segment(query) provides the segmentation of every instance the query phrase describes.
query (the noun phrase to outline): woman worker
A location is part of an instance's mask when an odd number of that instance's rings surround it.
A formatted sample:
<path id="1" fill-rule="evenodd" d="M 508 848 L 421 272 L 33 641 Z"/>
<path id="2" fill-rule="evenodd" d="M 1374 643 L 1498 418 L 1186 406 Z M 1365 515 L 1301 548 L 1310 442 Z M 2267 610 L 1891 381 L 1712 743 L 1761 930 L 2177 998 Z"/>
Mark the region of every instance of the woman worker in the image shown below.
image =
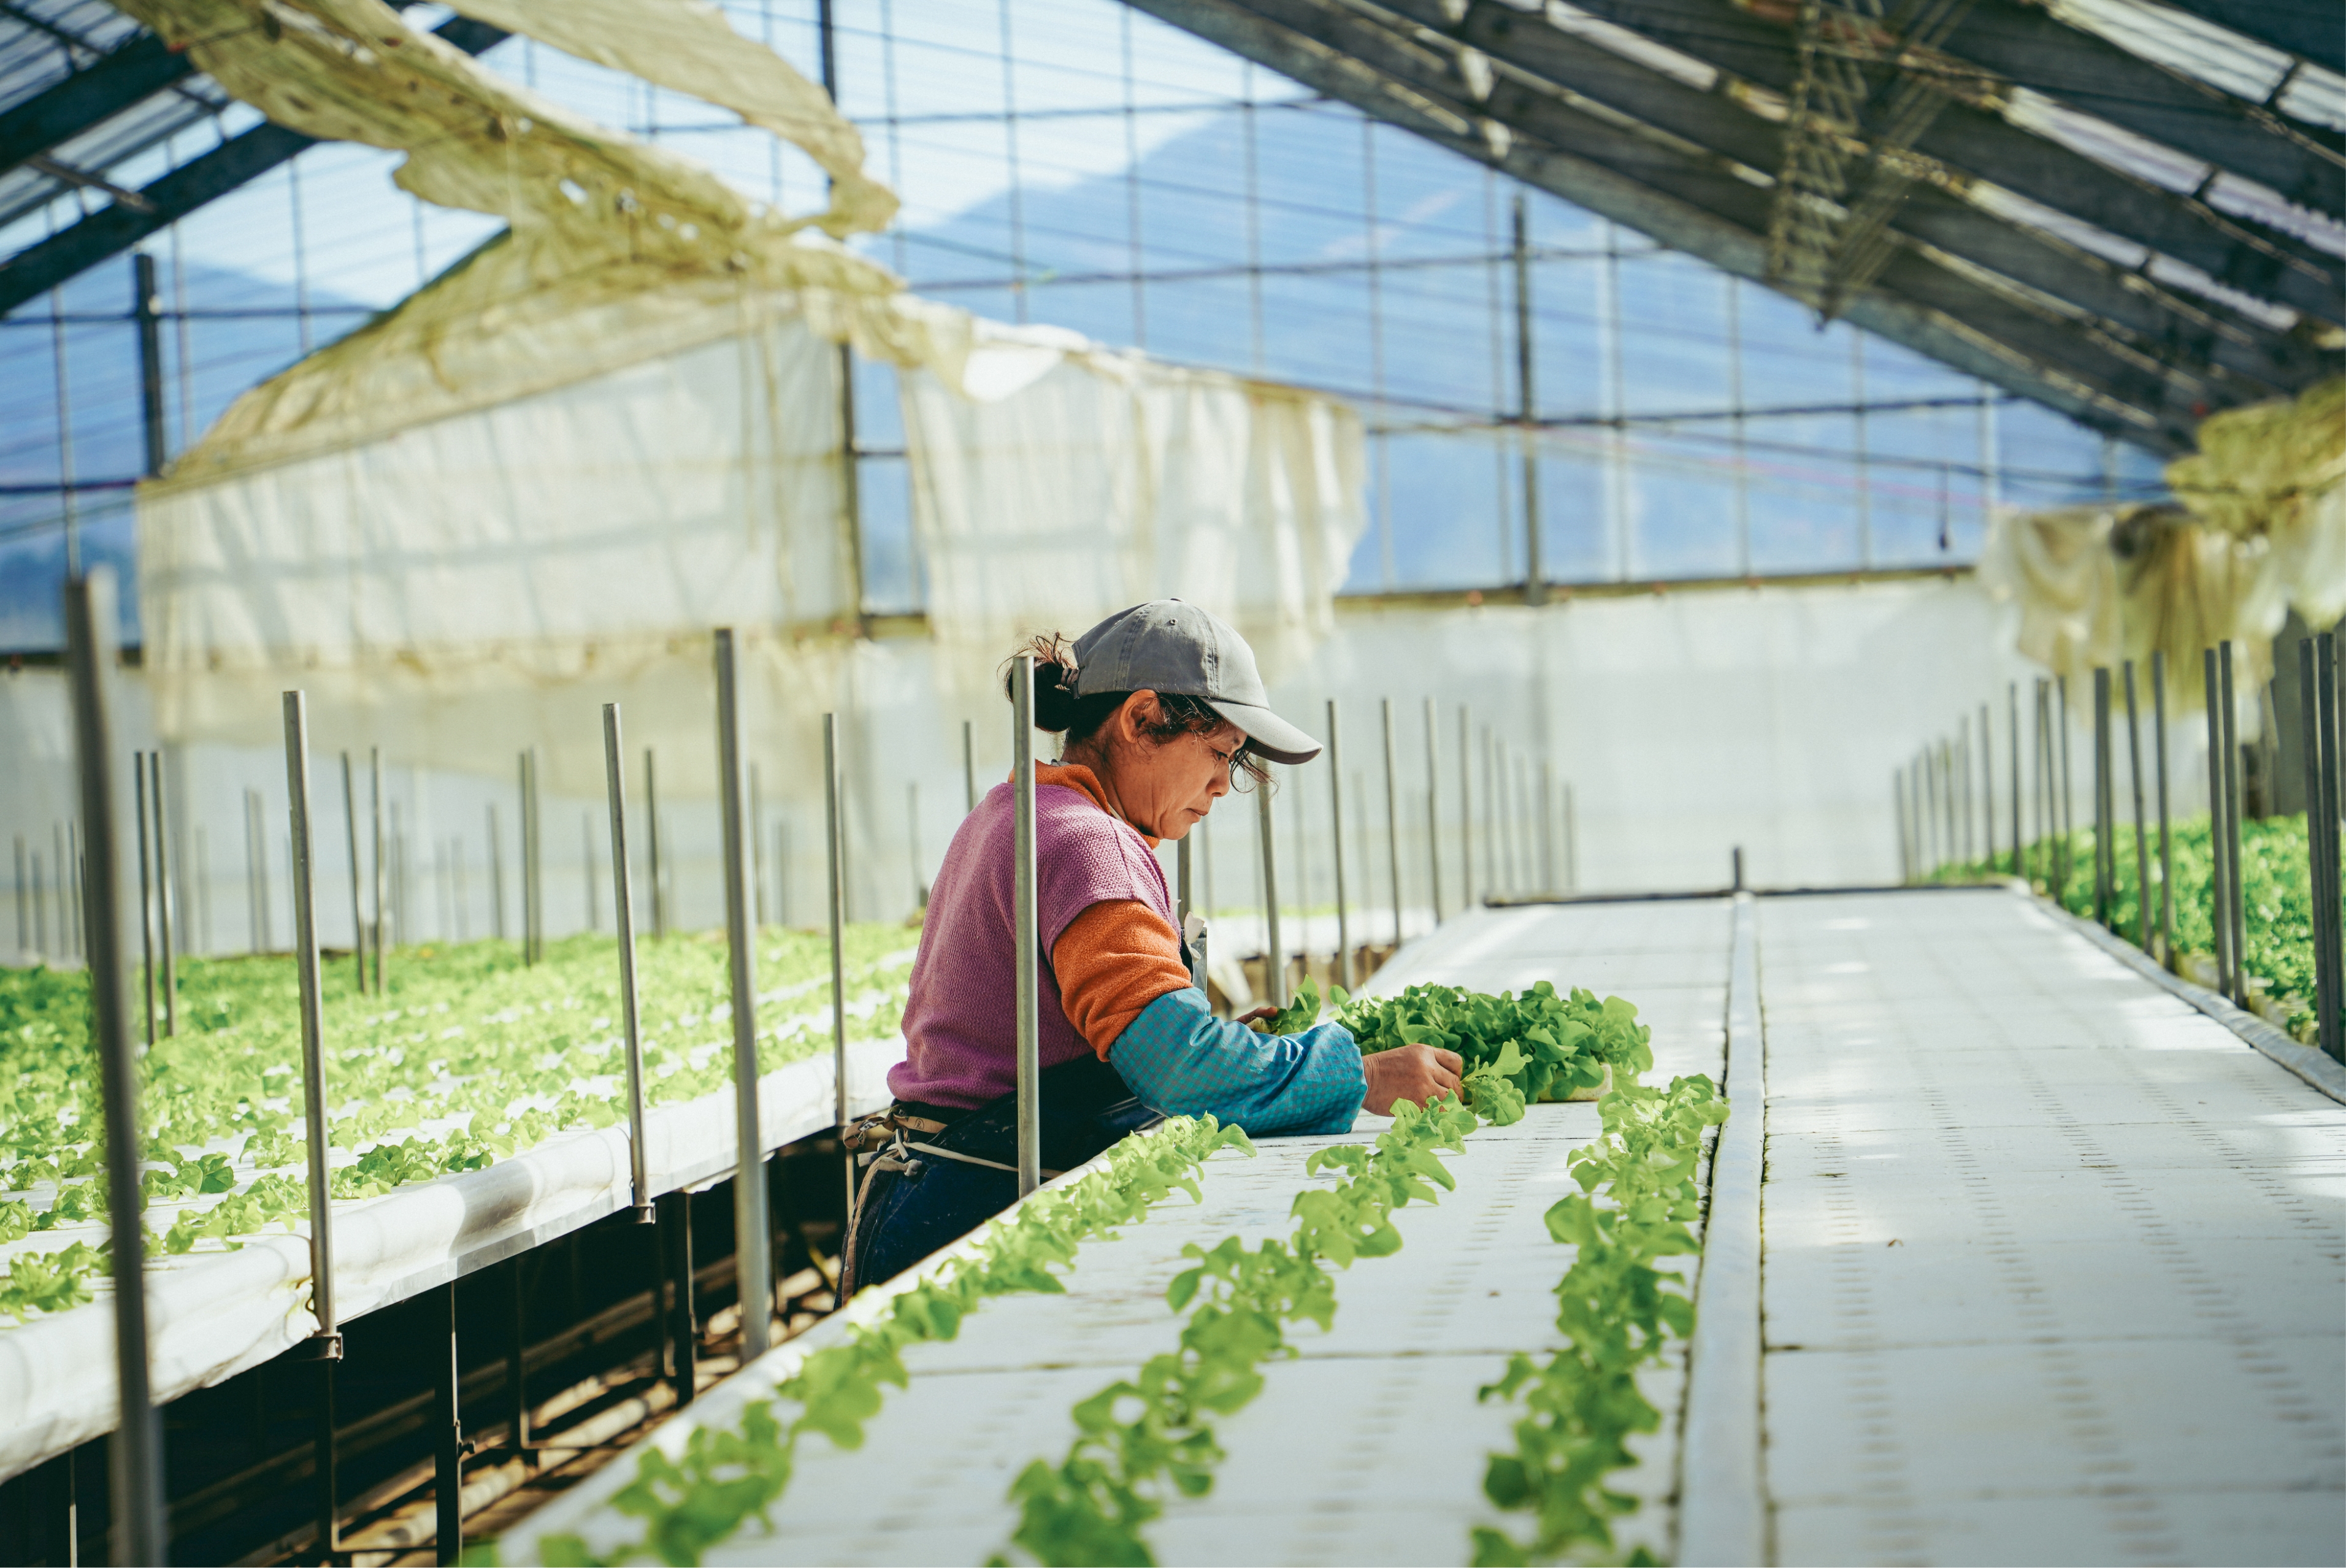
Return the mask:
<path id="1" fill-rule="evenodd" d="M 1044 968 L 1038 999 L 1042 1163 L 1047 1176 L 1071 1168 L 1162 1115 L 1210 1114 L 1258 1135 L 1343 1133 L 1362 1108 L 1384 1115 L 1399 1099 L 1423 1104 L 1458 1091 L 1457 1054 L 1420 1044 L 1364 1056 L 1341 1023 L 1322 1023 L 1292 1036 L 1266 1035 L 1214 1016 L 1192 979 L 1156 845 L 1185 837 L 1242 773 L 1262 783 L 1261 758 L 1291 764 L 1311 760 L 1320 745 L 1270 711 L 1250 648 L 1231 627 L 1194 606 L 1162 599 L 1114 615 L 1067 647 L 1055 638 L 1035 641 L 1035 724 L 1066 736 L 1059 764 L 1036 766 L 1037 926 Z M 849 1261 L 852 1286 L 881 1282 L 969 1231 L 1016 1198 L 1013 788 L 996 785 L 959 827 L 933 883 L 903 1021 L 908 1055 L 889 1075 L 895 1104 L 861 1126 L 852 1141 L 865 1162 Z"/>

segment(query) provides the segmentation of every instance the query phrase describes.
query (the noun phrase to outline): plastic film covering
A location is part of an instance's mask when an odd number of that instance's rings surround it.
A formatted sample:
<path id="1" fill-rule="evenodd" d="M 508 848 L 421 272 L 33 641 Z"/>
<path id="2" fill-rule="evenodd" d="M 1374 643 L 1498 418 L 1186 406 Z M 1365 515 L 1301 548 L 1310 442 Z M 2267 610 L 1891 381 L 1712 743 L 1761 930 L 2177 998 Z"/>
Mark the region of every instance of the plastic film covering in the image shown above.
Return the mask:
<path id="1" fill-rule="evenodd" d="M 1294 666 L 1334 629 L 1333 600 L 1366 524 L 1361 422 L 1352 408 L 1280 386 L 1154 364 L 1139 356 L 1095 351 L 1032 366 L 1042 372 L 1016 394 L 985 402 L 961 395 L 924 372 L 902 378 L 906 443 L 913 473 L 913 520 L 929 581 L 929 619 L 944 684 L 990 683 L 1002 653 L 1024 634 L 1048 626 L 1073 636 L 1117 609 L 1166 594 L 1201 603 L 1239 627 L 1271 674 Z"/>
<path id="2" fill-rule="evenodd" d="M 2346 380 L 2324 382 L 2299 397 L 2225 412 L 2199 427 L 2199 453 L 2169 464 L 2165 477 L 2182 506 L 2117 505 L 1998 515 L 1991 524 L 1978 569 L 1984 585 L 2020 609 L 2019 650 L 2055 672 L 2075 677 L 2165 649 L 2171 691 L 2187 710 L 2203 706 L 2199 651 L 2227 638 L 2241 642 L 2249 662 L 2242 683 L 2251 690 L 2271 676 L 2271 642 L 2293 606 L 2310 626 L 2328 626 L 2346 613 Z M 2252 703 L 2240 715 L 2245 734 L 2257 734 L 2258 710 Z"/>

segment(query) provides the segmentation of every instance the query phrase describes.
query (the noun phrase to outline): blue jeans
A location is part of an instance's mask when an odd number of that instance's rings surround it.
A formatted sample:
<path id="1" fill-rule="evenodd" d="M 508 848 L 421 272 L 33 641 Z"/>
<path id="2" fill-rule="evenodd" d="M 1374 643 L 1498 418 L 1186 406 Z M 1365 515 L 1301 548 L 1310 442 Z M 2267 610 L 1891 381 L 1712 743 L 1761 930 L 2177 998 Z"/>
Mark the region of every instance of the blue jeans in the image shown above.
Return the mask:
<path id="1" fill-rule="evenodd" d="M 954 1242 L 1012 1205 L 1017 1198 L 1015 1093 L 955 1116 L 941 1134 L 909 1138 L 1014 1168 L 999 1170 L 913 1152 L 914 1170 L 878 1172 L 871 1180 L 857 1223 L 851 1282 L 853 1288 L 884 1281 Z M 1040 1079 L 1041 1163 L 1046 1169 L 1070 1170 L 1161 1117 L 1135 1098 L 1112 1066 L 1087 1055 L 1046 1071 Z M 937 1119 L 933 1107 L 909 1107 Z"/>

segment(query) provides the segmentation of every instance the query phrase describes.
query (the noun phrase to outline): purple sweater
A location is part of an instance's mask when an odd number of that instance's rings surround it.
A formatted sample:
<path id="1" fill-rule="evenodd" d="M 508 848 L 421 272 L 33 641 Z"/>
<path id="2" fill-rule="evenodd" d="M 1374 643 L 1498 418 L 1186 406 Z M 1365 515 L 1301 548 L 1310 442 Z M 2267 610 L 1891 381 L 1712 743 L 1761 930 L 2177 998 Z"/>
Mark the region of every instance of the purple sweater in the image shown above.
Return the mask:
<path id="1" fill-rule="evenodd" d="M 908 1056 L 889 1073 L 890 1089 L 900 1099 L 972 1109 L 1015 1091 L 1014 790 L 1007 782 L 991 789 L 957 830 L 934 881 L 903 1015 Z M 1040 785 L 1036 791 L 1037 923 L 1044 961 L 1069 924 L 1095 902 L 1139 901 L 1174 924 L 1171 897 L 1162 868 L 1142 836 L 1069 785 Z M 1038 987 L 1039 1063 L 1045 1070 L 1093 1052 L 1065 1014 L 1056 977 L 1045 964 Z"/>

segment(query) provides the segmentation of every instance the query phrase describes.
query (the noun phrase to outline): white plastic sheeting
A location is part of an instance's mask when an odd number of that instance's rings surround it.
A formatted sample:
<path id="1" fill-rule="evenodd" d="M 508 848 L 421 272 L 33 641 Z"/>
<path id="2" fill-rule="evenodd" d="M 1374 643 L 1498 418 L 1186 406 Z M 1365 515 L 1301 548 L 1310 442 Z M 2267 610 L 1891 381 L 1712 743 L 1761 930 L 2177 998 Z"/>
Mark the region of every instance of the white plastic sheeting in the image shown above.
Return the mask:
<path id="1" fill-rule="evenodd" d="M 555 1238 L 627 1207 L 631 1190 L 625 1125 L 559 1136 L 529 1152 L 489 1166 L 336 1207 L 333 1238 L 337 1308 L 346 1321 Z M 148 1277 L 151 1373 L 156 1400 L 169 1400 L 272 1359 L 316 1329 L 306 1301 L 311 1260 L 303 1237 L 278 1234 L 248 1240 L 240 1250 L 160 1260 Z M 106 1295 L 90 1304 L 0 1332 L 0 1481 L 114 1429 L 118 1416 L 112 1306 Z M 731 1088 L 647 1113 L 647 1175 L 660 1192 L 722 1176 L 735 1166 Z M 759 1085 L 762 1138 L 769 1150 L 833 1125 L 833 1064 L 828 1054 L 767 1073 Z M 886 1104 L 885 1071 L 903 1056 L 901 1038 L 850 1045 L 850 1112 L 862 1115 Z"/>
<path id="2" fill-rule="evenodd" d="M 1360 421 L 1350 408 L 1288 388 L 1208 372 L 1171 370 L 1135 355 L 1097 353 L 1059 359 L 1016 395 L 986 402 L 957 395 L 931 372 L 907 372 L 902 380 L 907 447 L 913 469 L 913 515 L 929 586 L 928 620 L 946 669 L 983 679 L 1020 635 L 1047 626 L 1074 636 L 1117 610 L 1168 592 L 1204 604 L 1236 625 L 1272 670 L 1290 664 L 1333 628 L 1333 599 L 1365 524 Z"/>

